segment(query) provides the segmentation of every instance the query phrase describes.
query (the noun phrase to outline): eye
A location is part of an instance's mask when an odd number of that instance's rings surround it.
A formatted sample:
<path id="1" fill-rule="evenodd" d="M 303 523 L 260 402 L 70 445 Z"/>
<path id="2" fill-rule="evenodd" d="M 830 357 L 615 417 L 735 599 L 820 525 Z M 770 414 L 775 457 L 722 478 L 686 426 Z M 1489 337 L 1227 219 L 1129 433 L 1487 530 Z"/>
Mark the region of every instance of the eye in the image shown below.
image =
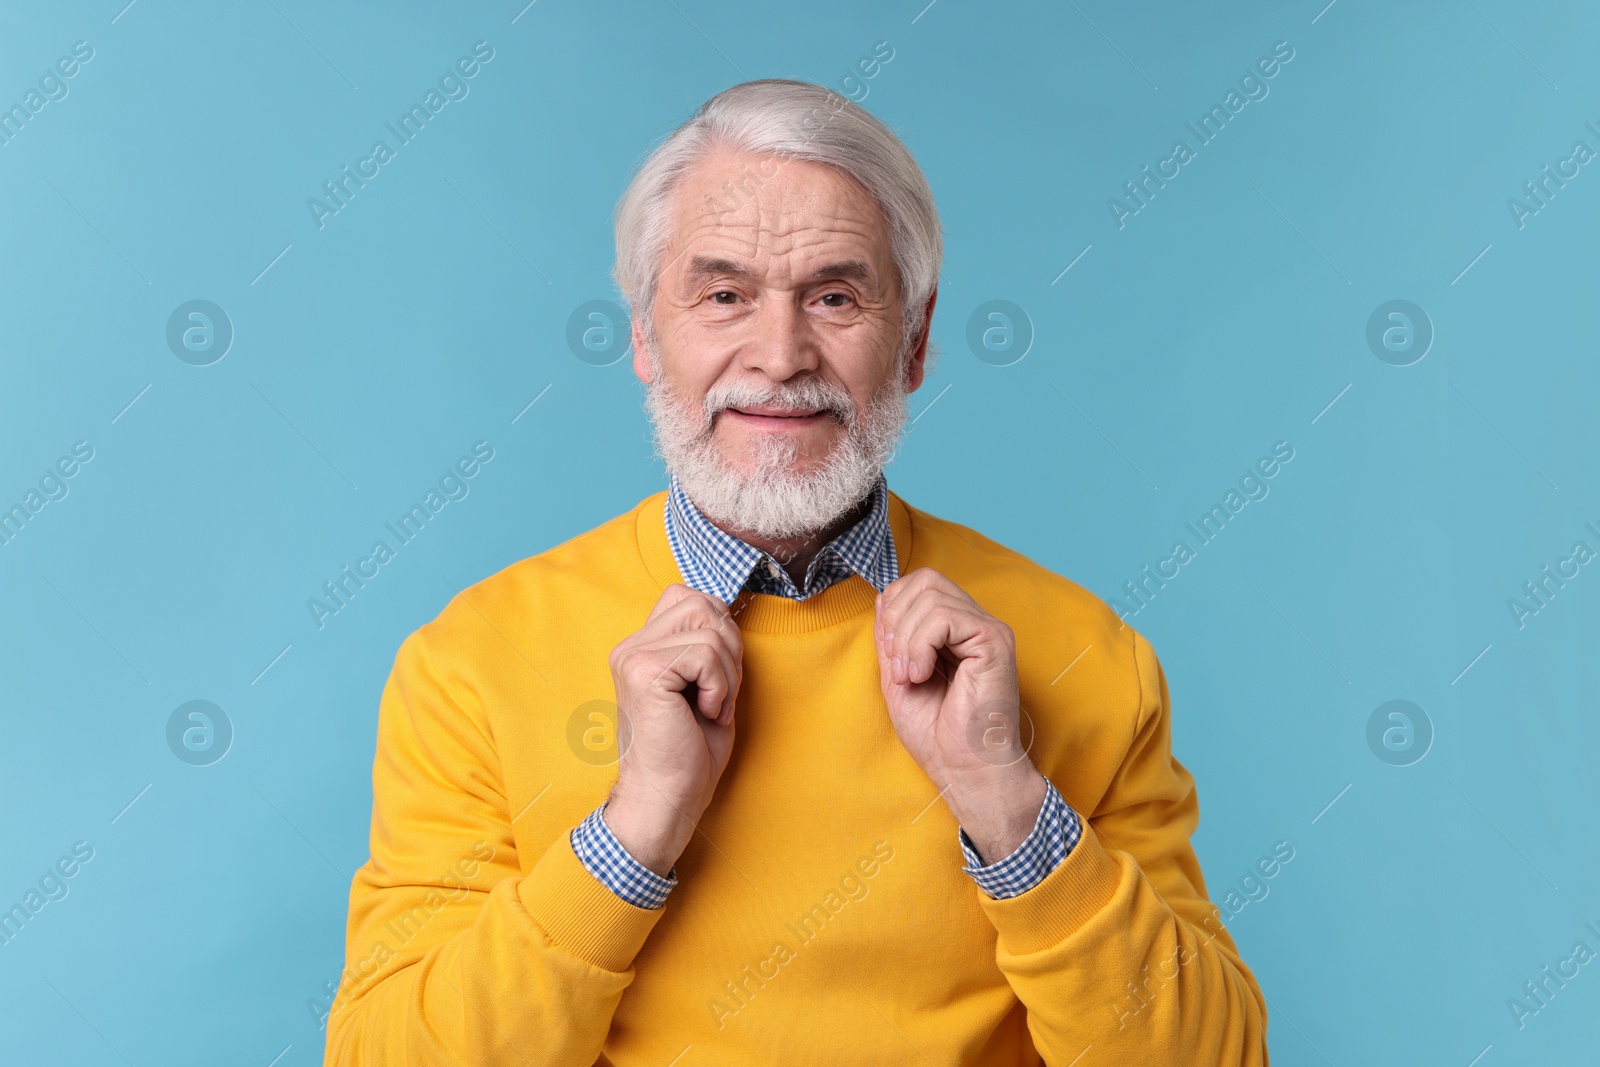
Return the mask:
<path id="1" fill-rule="evenodd" d="M 820 298 L 826 306 L 836 308 L 845 306 L 851 299 L 849 295 L 845 293 L 836 292 L 826 294 Z"/>
<path id="2" fill-rule="evenodd" d="M 737 294 L 731 291 L 723 290 L 712 294 L 711 298 L 714 303 L 728 305 L 737 302 L 738 298 Z M 728 300 L 722 300 L 721 297 L 728 297 Z"/>

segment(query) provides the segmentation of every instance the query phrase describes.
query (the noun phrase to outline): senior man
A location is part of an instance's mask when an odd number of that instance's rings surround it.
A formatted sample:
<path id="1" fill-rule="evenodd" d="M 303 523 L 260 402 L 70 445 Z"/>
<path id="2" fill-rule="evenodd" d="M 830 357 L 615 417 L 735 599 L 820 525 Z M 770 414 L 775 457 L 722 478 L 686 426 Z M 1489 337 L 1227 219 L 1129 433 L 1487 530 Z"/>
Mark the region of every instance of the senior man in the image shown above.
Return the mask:
<path id="1" fill-rule="evenodd" d="M 814 84 L 773 80 L 740 84 L 709 100 L 646 159 L 618 205 L 616 278 L 632 307 L 635 363 L 670 483 L 611 521 L 473 585 L 403 643 L 379 707 L 370 857 L 352 884 L 344 976 L 328 1021 L 327 1064 L 681 1065 L 706 1064 L 1265 1064 L 1265 1002 L 1207 896 L 1189 837 L 1199 818 L 1193 779 L 1171 754 L 1167 684 L 1150 645 L 1083 588 L 970 529 L 919 510 L 888 489 L 883 470 L 905 425 L 906 395 L 924 382 L 941 253 L 940 227 L 925 177 L 900 141 L 863 109 Z"/>

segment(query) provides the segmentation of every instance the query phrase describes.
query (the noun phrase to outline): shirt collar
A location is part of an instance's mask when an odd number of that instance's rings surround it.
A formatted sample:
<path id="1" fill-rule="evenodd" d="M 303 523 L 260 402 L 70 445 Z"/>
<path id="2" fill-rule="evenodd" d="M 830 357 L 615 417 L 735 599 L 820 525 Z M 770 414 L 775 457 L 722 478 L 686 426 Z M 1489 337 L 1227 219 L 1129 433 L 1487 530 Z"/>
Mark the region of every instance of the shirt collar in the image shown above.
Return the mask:
<path id="1" fill-rule="evenodd" d="M 872 488 L 868 513 L 857 523 L 828 543 L 808 565 L 804 588 L 799 588 L 771 555 L 731 535 L 711 523 L 686 494 L 675 474 L 670 477 L 665 509 L 667 539 L 680 572 L 689 586 L 731 605 L 748 583 L 756 591 L 803 601 L 855 573 L 879 591 L 899 577 L 899 565 L 888 517 L 888 491 L 885 477 L 881 473 Z"/>

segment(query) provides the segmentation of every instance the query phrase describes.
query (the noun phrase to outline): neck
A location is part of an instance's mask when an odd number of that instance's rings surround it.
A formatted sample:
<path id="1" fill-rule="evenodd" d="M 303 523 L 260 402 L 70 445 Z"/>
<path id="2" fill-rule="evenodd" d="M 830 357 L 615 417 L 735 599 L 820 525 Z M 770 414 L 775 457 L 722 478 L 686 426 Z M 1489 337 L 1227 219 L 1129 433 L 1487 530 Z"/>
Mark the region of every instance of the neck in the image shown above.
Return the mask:
<path id="1" fill-rule="evenodd" d="M 814 558 L 827 544 L 862 520 L 871 508 L 873 494 L 869 493 L 855 507 L 820 529 L 788 537 L 771 537 L 706 518 L 721 530 L 769 554 L 783 566 L 797 586 L 802 587 L 807 569 Z"/>

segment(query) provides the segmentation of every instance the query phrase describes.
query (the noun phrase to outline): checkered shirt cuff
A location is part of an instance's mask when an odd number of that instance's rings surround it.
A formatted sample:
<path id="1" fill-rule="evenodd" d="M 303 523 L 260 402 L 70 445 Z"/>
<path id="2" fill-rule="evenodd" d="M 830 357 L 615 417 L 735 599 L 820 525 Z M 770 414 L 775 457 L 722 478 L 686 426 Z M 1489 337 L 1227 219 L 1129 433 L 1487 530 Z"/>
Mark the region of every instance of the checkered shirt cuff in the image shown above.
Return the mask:
<path id="1" fill-rule="evenodd" d="M 1047 794 L 1032 831 L 1013 853 L 991 865 L 985 866 L 973 843 L 963 830 L 958 830 L 959 840 L 967 862 L 963 869 L 990 898 L 1005 899 L 1020 895 L 1038 884 L 1060 864 L 1078 842 L 1082 833 L 1082 824 L 1079 816 L 1064 800 L 1053 784 L 1047 780 Z"/>
<path id="2" fill-rule="evenodd" d="M 602 804 L 571 832 L 570 839 L 573 850 L 586 869 L 624 901 L 643 909 L 657 909 L 663 906 L 670 892 L 678 883 L 674 870 L 665 878 L 639 863 L 629 854 L 604 821 Z"/>

